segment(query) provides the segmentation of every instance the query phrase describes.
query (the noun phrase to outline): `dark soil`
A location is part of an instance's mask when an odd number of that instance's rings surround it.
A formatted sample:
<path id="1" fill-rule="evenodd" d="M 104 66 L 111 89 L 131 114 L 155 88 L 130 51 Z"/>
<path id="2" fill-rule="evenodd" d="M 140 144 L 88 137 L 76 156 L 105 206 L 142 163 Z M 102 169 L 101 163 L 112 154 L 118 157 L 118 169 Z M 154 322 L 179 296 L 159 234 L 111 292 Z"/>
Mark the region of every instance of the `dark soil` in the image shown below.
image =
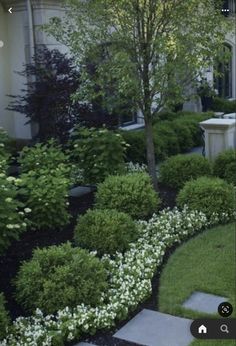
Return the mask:
<path id="1" fill-rule="evenodd" d="M 27 260 L 31 258 L 33 249 L 38 247 L 40 248 L 52 245 L 58 245 L 67 241 L 73 241 L 73 232 L 76 221 L 78 215 L 85 213 L 87 209 L 92 207 L 94 202 L 94 191 L 78 198 L 71 197 L 69 208 L 72 215 L 73 216 L 70 224 L 62 230 L 52 230 L 28 231 L 22 235 L 19 241 L 14 241 L 9 248 L 5 255 L 0 257 L 0 292 L 4 293 L 7 303 L 7 309 L 9 310 L 11 318 L 14 319 L 19 316 L 25 316 L 27 315 L 23 309 L 18 305 L 14 298 L 14 288 L 12 281 L 18 271 L 20 264 L 23 260 Z M 83 340 L 88 341 L 101 346 L 132 346 L 139 345 L 129 342 L 120 340 L 113 337 L 114 333 L 118 330 L 143 309 L 157 310 L 158 303 L 157 299 L 158 293 L 160 273 L 161 269 L 159 269 L 152 281 L 152 295 L 144 302 L 140 304 L 135 311 L 131 312 L 127 320 L 117 323 L 116 327 L 112 329 L 103 331 L 98 331 L 94 336 L 84 335 Z M 163 185 L 159 184 L 159 194 L 162 201 L 161 209 L 168 207 L 173 208 L 175 205 L 176 191 Z M 166 262 L 170 255 L 174 250 L 174 248 L 169 250 L 164 259 L 163 266 Z M 68 343 L 67 345 L 73 345 L 76 343 Z"/>

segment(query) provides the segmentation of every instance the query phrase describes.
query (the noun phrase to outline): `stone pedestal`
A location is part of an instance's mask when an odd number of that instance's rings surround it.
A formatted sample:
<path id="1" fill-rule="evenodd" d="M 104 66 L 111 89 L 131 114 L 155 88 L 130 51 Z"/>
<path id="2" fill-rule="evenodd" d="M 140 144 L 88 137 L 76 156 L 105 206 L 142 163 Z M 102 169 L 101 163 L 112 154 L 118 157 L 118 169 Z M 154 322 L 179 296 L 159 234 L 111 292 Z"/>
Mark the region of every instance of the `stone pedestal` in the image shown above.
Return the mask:
<path id="1" fill-rule="evenodd" d="M 200 123 L 200 127 L 204 130 L 205 140 L 205 151 L 206 157 L 212 160 L 221 152 L 230 148 L 236 149 L 236 119 L 220 119 L 212 118 L 207 120 Z"/>
<path id="2" fill-rule="evenodd" d="M 223 118 L 228 119 L 236 119 L 236 113 L 228 113 L 230 114 L 225 114 L 223 117 Z"/>

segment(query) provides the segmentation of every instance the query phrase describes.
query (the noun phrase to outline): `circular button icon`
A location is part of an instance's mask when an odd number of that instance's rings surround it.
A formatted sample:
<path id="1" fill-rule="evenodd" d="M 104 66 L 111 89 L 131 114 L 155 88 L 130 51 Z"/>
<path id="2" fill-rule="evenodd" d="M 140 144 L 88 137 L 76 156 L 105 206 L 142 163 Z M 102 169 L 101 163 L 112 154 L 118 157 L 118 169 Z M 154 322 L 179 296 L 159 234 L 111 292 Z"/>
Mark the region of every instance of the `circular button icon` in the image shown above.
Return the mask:
<path id="1" fill-rule="evenodd" d="M 1 39 L 0 41 L 0 47 L 1 49 L 4 45 L 4 43 Z"/>
<path id="2" fill-rule="evenodd" d="M 220 316 L 224 317 L 228 317 L 232 314 L 233 310 L 233 309 L 232 305 L 228 302 L 225 302 L 221 303 L 218 307 L 218 312 Z"/>

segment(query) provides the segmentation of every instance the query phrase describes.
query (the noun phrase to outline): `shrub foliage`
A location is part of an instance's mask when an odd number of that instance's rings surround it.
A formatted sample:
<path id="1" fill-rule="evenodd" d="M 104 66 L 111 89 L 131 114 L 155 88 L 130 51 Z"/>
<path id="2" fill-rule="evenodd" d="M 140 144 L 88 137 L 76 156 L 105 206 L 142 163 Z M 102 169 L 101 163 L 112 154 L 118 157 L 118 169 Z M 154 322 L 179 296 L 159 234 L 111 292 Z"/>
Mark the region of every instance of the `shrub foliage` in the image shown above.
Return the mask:
<path id="1" fill-rule="evenodd" d="M 128 249 L 130 242 L 136 239 L 137 235 L 136 225 L 129 215 L 115 210 L 107 210 L 89 210 L 85 215 L 80 217 L 75 231 L 75 240 L 78 245 L 93 251 L 96 250 L 99 255 L 108 254 L 114 254 L 116 251 L 123 252 Z"/>
<path id="2" fill-rule="evenodd" d="M 186 203 L 192 210 L 196 210 L 204 212 L 209 218 L 213 216 L 214 217 L 215 212 L 219 215 L 226 213 L 230 215 L 234 212 L 235 208 L 235 199 L 234 190 L 230 184 L 219 178 L 201 177 L 197 179 L 187 182 L 179 193 L 177 199 L 177 206 L 183 207 Z"/>
<path id="3" fill-rule="evenodd" d="M 69 242 L 60 246 L 52 246 L 48 248 L 34 250 L 32 260 L 23 262 L 15 280 L 17 301 L 28 311 L 32 312 L 37 308 L 41 309 L 44 313 L 53 313 L 68 306 L 73 308 L 77 305 L 83 303 L 94 306 L 99 302 L 102 293 L 106 289 L 107 285 L 106 281 L 107 275 L 105 270 L 99 259 L 90 254 L 85 250 L 78 248 L 73 248 Z"/>
<path id="4" fill-rule="evenodd" d="M 115 209 L 119 211 L 124 212 L 128 214 L 132 217 L 136 219 L 143 219 L 148 217 L 153 213 L 157 211 L 160 205 L 160 200 L 157 194 L 154 190 L 149 176 L 145 173 L 134 173 L 132 174 L 123 175 L 119 176 L 111 176 L 106 179 L 103 183 L 99 184 L 98 189 L 96 196 L 96 207 L 99 209 Z"/>
<path id="5" fill-rule="evenodd" d="M 208 160 L 201 155 L 193 154 L 186 155 L 182 154 L 178 154 L 180 155 L 173 156 L 169 158 L 161 165 L 160 170 L 160 178 L 162 182 L 171 187 L 178 189 L 182 187 L 188 180 L 195 179 L 201 176 L 206 175 L 211 175 L 211 166 Z"/>
<path id="6" fill-rule="evenodd" d="M 73 134 L 73 142 L 72 160 L 76 163 L 78 163 L 83 172 L 85 182 L 91 184 L 95 184 L 102 181 L 110 174 L 117 174 L 123 172 L 125 169 L 124 159 L 125 155 L 126 144 L 120 134 L 110 131 L 105 128 L 101 129 L 77 127 Z"/>
<path id="7" fill-rule="evenodd" d="M 229 149 L 219 154 L 216 158 L 213 165 L 213 174 L 232 183 L 236 186 L 236 179 L 235 175 L 236 169 L 236 150 L 232 149 Z"/>

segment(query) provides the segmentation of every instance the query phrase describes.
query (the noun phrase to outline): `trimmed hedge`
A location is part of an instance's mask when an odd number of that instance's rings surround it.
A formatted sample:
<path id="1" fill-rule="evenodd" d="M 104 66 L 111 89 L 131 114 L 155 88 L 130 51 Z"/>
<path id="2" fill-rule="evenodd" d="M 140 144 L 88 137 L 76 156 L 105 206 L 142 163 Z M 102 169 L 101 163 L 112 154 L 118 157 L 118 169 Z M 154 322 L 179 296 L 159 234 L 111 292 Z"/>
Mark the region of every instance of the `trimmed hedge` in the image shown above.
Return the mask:
<path id="1" fill-rule="evenodd" d="M 146 146 L 145 135 L 144 130 L 139 130 L 135 131 L 122 131 L 120 132 L 123 138 L 128 145 L 126 152 L 126 161 L 129 162 L 129 161 L 137 163 L 145 163 L 147 162 L 146 157 Z"/>
<path id="2" fill-rule="evenodd" d="M 77 305 L 82 303 L 94 306 L 99 302 L 102 294 L 107 286 L 107 275 L 102 263 L 94 256 L 90 254 L 85 250 L 71 247 L 70 242 L 59 246 L 51 246 L 47 248 L 39 249 L 34 250 L 32 259 L 28 261 L 24 261 L 20 268 L 15 280 L 16 290 L 16 299 L 27 311 L 32 312 L 39 307 L 46 314 L 54 313 L 58 310 L 67 307 L 73 308 Z"/>
<path id="3" fill-rule="evenodd" d="M 201 176 L 206 175 L 211 175 L 211 167 L 210 163 L 207 159 L 202 156 L 197 154 L 192 154 L 186 155 L 178 154 L 180 155 L 173 156 L 169 158 L 161 165 L 160 170 L 160 180 L 165 184 L 173 188 L 180 189 L 188 180 L 195 179 Z"/>
<path id="4" fill-rule="evenodd" d="M 199 146 L 203 145 L 202 131 L 199 126 L 199 122 L 215 116 L 213 112 L 200 113 L 186 112 L 171 113 L 167 112 L 161 112 L 161 119 L 165 119 L 167 120 L 154 119 L 153 124 L 153 129 L 155 152 L 156 159 L 159 161 L 165 159 L 169 156 L 188 151 L 190 149 L 195 146 Z M 137 131 L 120 131 L 125 141 L 129 144 L 126 155 L 126 160 L 129 161 L 142 163 L 146 163 L 146 143 L 144 130 Z"/>
<path id="5" fill-rule="evenodd" d="M 180 149 L 177 135 L 173 129 L 172 125 L 170 121 L 164 121 L 153 126 L 154 142 L 155 149 L 155 153 L 157 160 L 162 160 L 171 155 L 174 155 L 180 152 Z"/>
<path id="6" fill-rule="evenodd" d="M 129 248 L 129 243 L 133 241 L 137 238 L 137 230 L 134 222 L 129 215 L 115 210 L 98 210 L 88 210 L 87 213 L 79 218 L 78 223 L 75 229 L 75 242 L 77 245 L 92 251 L 97 251 L 98 255 L 109 254 L 113 255 L 116 251 L 123 252 Z"/>
<path id="7" fill-rule="evenodd" d="M 149 175 L 145 173 L 133 173 L 131 174 L 116 176 L 110 176 L 102 183 L 98 185 L 98 190 L 95 197 L 96 199 L 96 208 L 101 209 L 115 209 L 121 212 L 125 212 L 135 219 L 144 219 L 150 216 L 159 209 L 160 204 L 160 200 L 152 185 L 151 180 Z"/>
<path id="8" fill-rule="evenodd" d="M 215 214 L 221 215 L 225 213 L 231 215 L 232 215 L 235 209 L 235 195 L 234 190 L 230 184 L 219 178 L 200 177 L 198 179 L 187 182 L 179 193 L 177 197 L 177 205 L 182 208 L 186 203 L 190 209 L 200 211 L 206 214 L 208 218 L 214 217 Z"/>
<path id="9" fill-rule="evenodd" d="M 236 112 L 236 101 L 229 101 L 229 100 L 218 97 L 216 97 L 213 99 L 212 110 L 213 110 L 217 112 L 232 113 Z"/>

